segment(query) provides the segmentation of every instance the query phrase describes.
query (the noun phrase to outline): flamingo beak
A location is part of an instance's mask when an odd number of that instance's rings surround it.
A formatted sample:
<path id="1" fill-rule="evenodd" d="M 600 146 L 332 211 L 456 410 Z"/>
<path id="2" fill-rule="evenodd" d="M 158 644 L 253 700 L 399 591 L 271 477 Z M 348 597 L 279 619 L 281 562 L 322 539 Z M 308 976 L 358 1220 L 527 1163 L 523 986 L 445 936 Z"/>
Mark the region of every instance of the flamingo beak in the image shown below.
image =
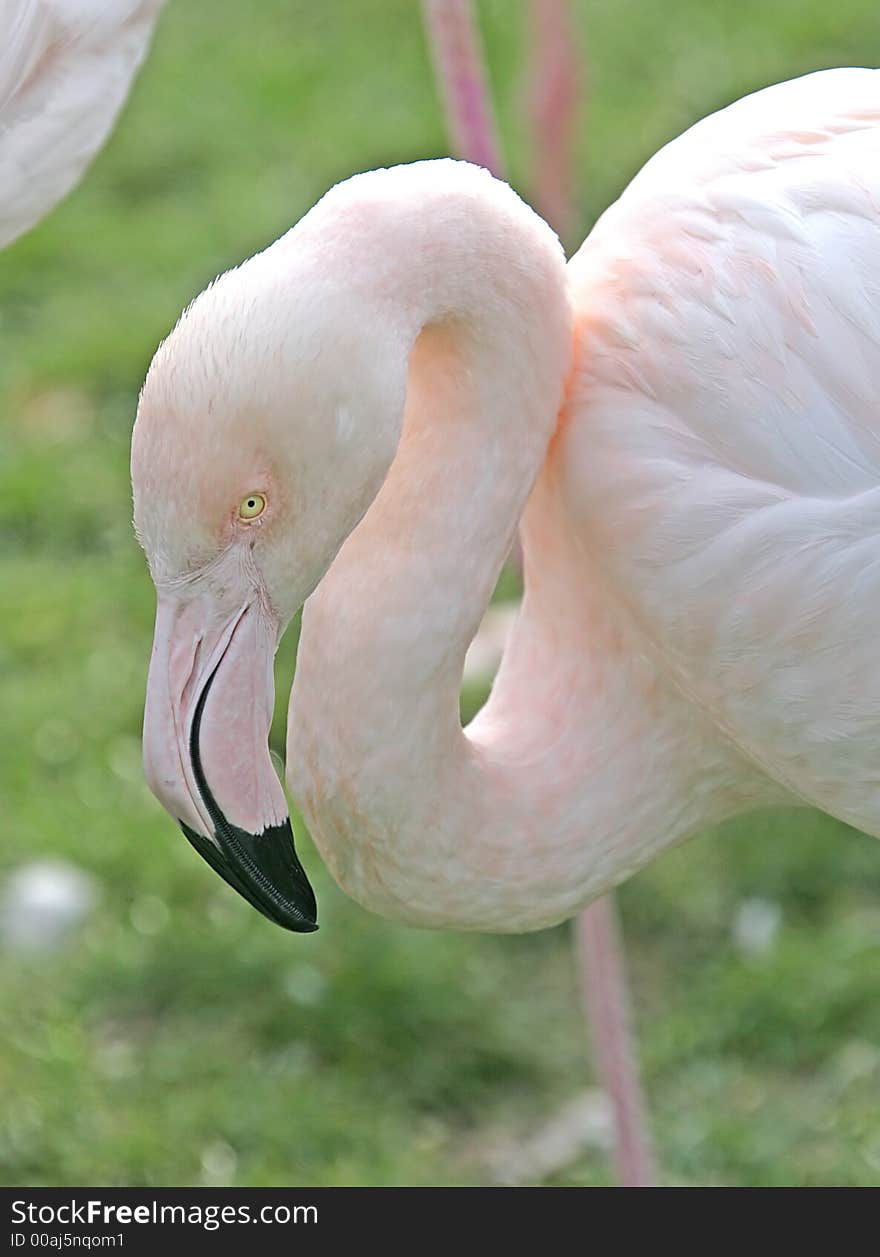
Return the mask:
<path id="1" fill-rule="evenodd" d="M 232 608 L 219 606 L 209 594 L 174 593 L 160 593 L 147 690 L 144 730 L 144 763 L 147 780 L 154 794 L 177 821 L 192 846 L 221 877 L 270 920 L 294 932 L 316 931 L 316 899 L 296 853 L 286 800 L 269 756 L 268 737 L 274 701 L 273 661 L 278 628 L 256 602 Z"/>

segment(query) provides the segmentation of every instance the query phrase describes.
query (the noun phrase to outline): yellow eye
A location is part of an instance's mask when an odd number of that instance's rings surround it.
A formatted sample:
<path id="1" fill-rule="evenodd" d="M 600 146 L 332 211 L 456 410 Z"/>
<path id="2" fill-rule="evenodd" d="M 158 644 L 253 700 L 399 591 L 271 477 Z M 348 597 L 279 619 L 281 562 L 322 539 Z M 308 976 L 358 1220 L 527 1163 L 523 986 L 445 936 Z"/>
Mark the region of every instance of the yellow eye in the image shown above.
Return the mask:
<path id="1" fill-rule="evenodd" d="M 241 501 L 238 511 L 239 518 L 246 521 L 251 521 L 259 517 L 264 511 L 266 507 L 266 499 L 261 493 L 255 492 L 249 494 Z"/>

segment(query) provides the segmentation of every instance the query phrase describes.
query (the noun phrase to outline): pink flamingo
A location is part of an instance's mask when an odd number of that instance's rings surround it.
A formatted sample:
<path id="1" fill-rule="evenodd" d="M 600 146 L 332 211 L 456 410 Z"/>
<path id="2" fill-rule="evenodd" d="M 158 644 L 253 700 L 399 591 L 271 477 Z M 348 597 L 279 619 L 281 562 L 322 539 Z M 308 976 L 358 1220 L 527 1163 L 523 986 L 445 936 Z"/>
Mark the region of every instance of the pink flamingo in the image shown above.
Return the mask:
<path id="1" fill-rule="evenodd" d="M 155 22 L 164 0 L 0 0 L 0 249 L 30 229 L 71 191 L 108 137 L 149 46 Z"/>
<path id="2" fill-rule="evenodd" d="M 576 922 L 576 950 L 585 1010 L 599 1077 L 614 1112 L 616 1170 L 623 1186 L 651 1186 L 656 1177 L 631 1028 L 630 998 L 614 902 L 610 895 L 588 906 Z M 571 149 L 578 103 L 580 77 L 568 0 L 533 0 L 532 9 L 535 70 L 531 87 L 534 144 L 536 156 L 535 205 L 546 220 L 564 234 L 571 230 L 574 219 L 571 180 Z M 448 129 L 455 154 L 502 176 L 504 170 L 493 120 L 484 58 L 470 0 L 422 0 L 425 21 L 446 112 Z M 509 608 L 490 608 L 470 649 L 478 652 L 484 638 L 505 640 L 513 623 Z M 515 544 L 515 560 L 521 566 L 521 553 Z"/>
<path id="3" fill-rule="evenodd" d="M 676 843 L 753 806 L 808 803 L 880 837 L 880 685 L 875 656 L 880 587 L 880 437 L 874 385 L 880 376 L 880 71 L 845 69 L 816 74 L 757 93 L 700 122 L 647 163 L 567 266 L 553 231 L 504 184 L 470 164 L 436 160 L 357 176 L 335 187 L 277 243 L 217 280 L 190 306 L 155 356 L 140 398 L 132 452 L 135 519 L 159 597 L 145 717 L 145 769 L 153 790 L 213 867 L 269 917 L 296 931 L 316 928 L 315 900 L 293 851 L 287 806 L 267 749 L 276 644 L 295 610 L 306 601 L 288 729 L 287 775 L 329 868 L 345 891 L 379 913 L 424 926 L 510 931 L 542 928 L 567 918 Z M 519 522 L 523 539 L 525 596 L 489 702 L 465 731 L 457 718 L 461 667 Z"/>

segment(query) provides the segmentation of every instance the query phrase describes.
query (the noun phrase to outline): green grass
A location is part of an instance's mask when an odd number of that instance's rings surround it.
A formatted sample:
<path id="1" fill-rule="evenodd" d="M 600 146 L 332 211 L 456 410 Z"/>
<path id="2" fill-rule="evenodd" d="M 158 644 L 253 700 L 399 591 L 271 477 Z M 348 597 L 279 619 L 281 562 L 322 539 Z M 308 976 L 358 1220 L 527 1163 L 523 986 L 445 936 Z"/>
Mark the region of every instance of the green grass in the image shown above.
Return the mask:
<path id="1" fill-rule="evenodd" d="M 130 531 L 127 449 L 137 390 L 154 347 L 186 302 L 212 275 L 278 235 L 334 180 L 362 168 L 444 152 L 444 141 L 414 2 L 170 0 L 153 52 L 113 141 L 70 201 L 0 259 L 0 714 L 1 862 L 8 867 L 39 856 L 65 856 L 91 871 L 103 887 L 99 909 L 66 950 L 45 960 L 0 954 L 2 1130 L 0 1180 L 18 1184 L 450 1184 L 482 1181 L 479 1149 L 492 1134 L 535 1122 L 588 1081 L 567 929 L 521 938 L 439 936 L 394 927 L 357 909 L 330 883 L 308 842 L 302 844 L 323 908 L 320 934 L 298 939 L 270 927 L 199 862 L 144 787 L 139 766 L 139 734 L 153 595 Z M 621 891 L 647 1084 L 664 1177 L 669 1183 L 864 1184 L 880 1182 L 880 850 L 867 838 L 802 812 L 750 819 L 665 856 Z M 817 67 L 880 58 L 880 10 L 864 0 L 646 4 L 625 0 L 577 0 L 592 89 L 580 135 L 580 196 L 585 228 L 653 149 L 697 117 L 749 89 Z M 521 125 L 523 33 L 509 0 L 479 4 L 513 177 L 527 193 L 529 156 Z M 731 944 L 731 924 L 744 897 L 777 900 L 783 917 L 777 946 L 760 960 L 744 958 Z M 556 1182 L 594 1184 L 609 1181 L 603 1158 L 587 1154 Z M 282 708 L 292 668 L 293 642 L 285 642 L 278 671 Z"/>

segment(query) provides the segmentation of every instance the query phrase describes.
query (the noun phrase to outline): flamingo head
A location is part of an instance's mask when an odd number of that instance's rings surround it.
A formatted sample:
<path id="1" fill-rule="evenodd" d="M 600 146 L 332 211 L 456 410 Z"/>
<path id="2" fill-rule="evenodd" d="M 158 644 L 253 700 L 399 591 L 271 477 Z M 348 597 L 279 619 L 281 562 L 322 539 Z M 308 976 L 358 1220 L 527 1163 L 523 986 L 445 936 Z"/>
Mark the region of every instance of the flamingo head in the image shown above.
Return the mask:
<path id="1" fill-rule="evenodd" d="M 284 631 L 378 491 L 393 457 L 405 390 L 405 377 L 393 378 L 379 366 L 388 355 L 382 328 L 343 287 L 326 284 L 310 265 L 297 269 L 298 252 L 288 237 L 215 282 L 191 305 L 153 359 L 140 399 L 131 450 L 135 524 L 157 590 L 157 614 L 145 709 L 144 760 L 149 786 L 208 864 L 266 916 L 288 929 L 304 932 L 316 929 L 316 899 L 295 853 L 288 807 L 269 755 L 268 738 L 274 703 L 273 657 Z"/>

